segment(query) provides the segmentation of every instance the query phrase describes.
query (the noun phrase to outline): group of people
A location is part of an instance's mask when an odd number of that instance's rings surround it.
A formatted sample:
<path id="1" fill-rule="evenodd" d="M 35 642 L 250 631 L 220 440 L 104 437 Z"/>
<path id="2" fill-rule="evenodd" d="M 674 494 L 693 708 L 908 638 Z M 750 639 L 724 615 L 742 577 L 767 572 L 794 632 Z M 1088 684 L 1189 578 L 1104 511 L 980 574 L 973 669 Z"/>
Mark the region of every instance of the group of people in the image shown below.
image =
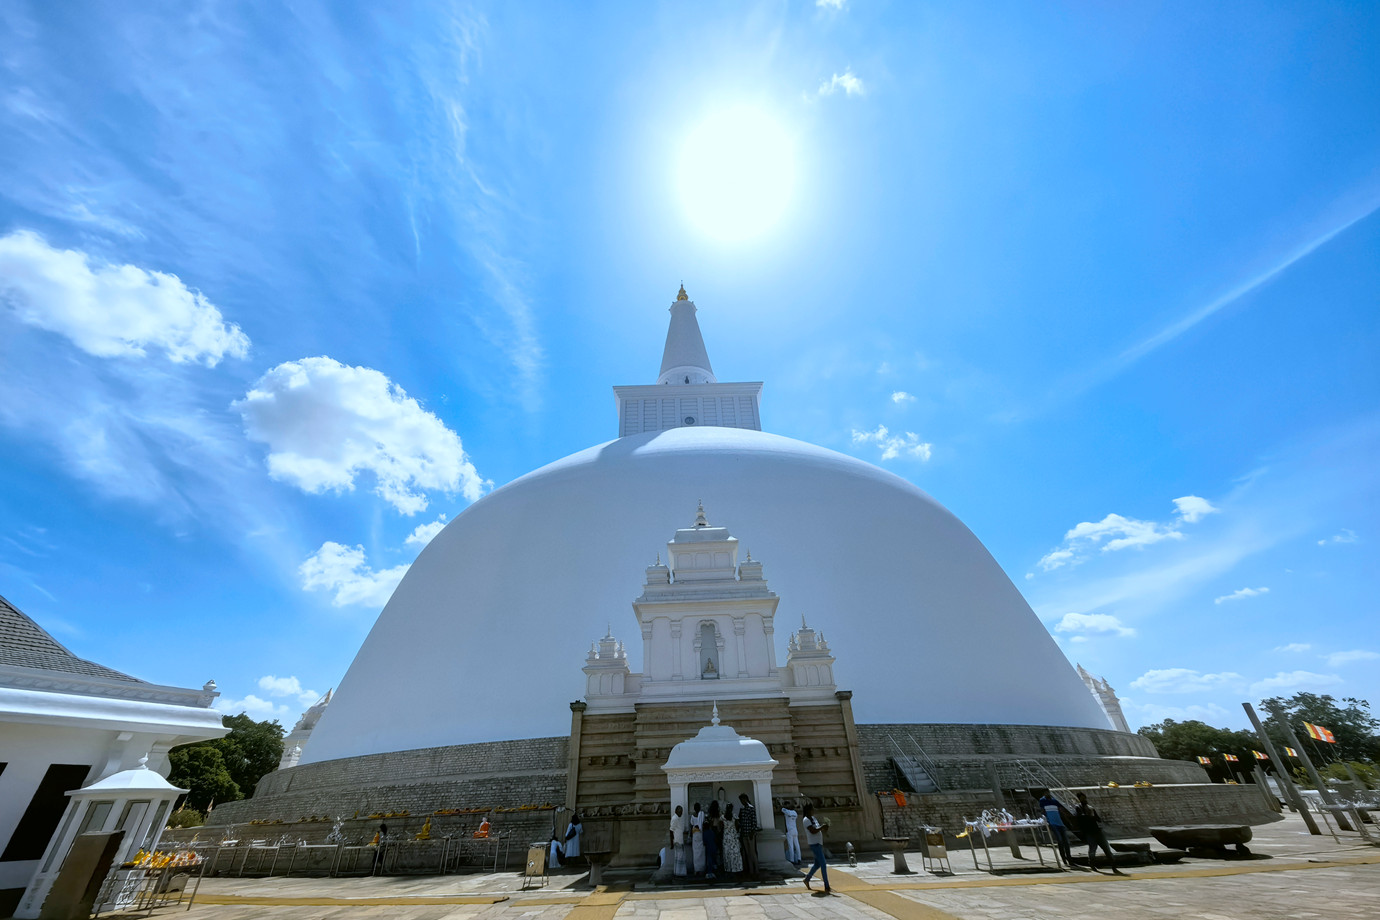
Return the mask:
<path id="1" fill-rule="evenodd" d="M 676 805 L 670 824 L 669 835 L 669 856 L 674 877 L 702 876 L 710 881 L 718 878 L 720 873 L 736 876 L 756 877 L 758 872 L 756 846 L 758 823 L 756 810 L 746 794 L 741 794 L 735 814 L 735 805 L 712 800 L 705 811 L 698 802 L 693 804 L 691 816 L 687 817 L 682 806 Z"/>
<path id="2" fill-rule="evenodd" d="M 548 866 L 553 867 L 560 867 L 565 862 L 581 856 L 581 838 L 584 831 L 579 814 L 573 814 L 563 836 L 558 836 L 553 828 L 552 838 L 549 843 Z"/>
<path id="3" fill-rule="evenodd" d="M 720 874 L 756 878 L 758 874 L 756 839 L 759 826 L 757 813 L 747 794 L 740 794 L 736 815 L 734 805 L 711 801 L 704 812 L 698 802 L 693 804 L 689 818 L 678 804 L 670 821 L 668 850 L 663 857 L 670 860 L 673 878 L 702 877 L 714 881 Z M 823 841 L 828 822 L 815 816 L 812 803 L 806 803 L 799 814 L 789 803 L 783 807 L 787 860 L 796 867 L 801 864 L 799 827 L 803 822 L 807 844 L 815 861 L 804 880 L 808 889 L 817 870 L 820 874 L 825 893 L 832 893 L 829 885 Z"/>
<path id="4" fill-rule="evenodd" d="M 1072 811 L 1062 802 L 1053 796 L 1049 789 L 1040 797 L 1039 803 L 1062 857 L 1067 865 L 1073 866 L 1071 849 L 1066 818 L 1070 820 L 1079 838 L 1089 845 L 1088 862 L 1090 870 L 1097 872 L 1095 856 L 1099 848 L 1106 854 L 1114 874 L 1123 874 L 1115 865 L 1115 858 L 1103 828 L 1101 815 L 1089 802 L 1085 792 L 1077 793 L 1078 804 Z"/>

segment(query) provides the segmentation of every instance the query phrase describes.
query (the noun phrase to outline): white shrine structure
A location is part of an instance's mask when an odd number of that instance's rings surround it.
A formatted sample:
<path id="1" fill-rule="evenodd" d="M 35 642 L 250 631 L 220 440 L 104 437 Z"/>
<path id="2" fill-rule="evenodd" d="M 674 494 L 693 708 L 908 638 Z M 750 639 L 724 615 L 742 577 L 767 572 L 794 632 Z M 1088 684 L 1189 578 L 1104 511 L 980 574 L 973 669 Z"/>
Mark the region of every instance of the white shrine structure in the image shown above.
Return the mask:
<path id="1" fill-rule="evenodd" d="M 692 526 L 678 530 L 667 546 L 668 566 L 659 559 L 647 568 L 643 594 L 632 603 L 642 636 L 643 673 L 630 672 L 624 645 L 609 633 L 591 647 L 585 666 L 588 713 L 633 712 L 639 703 L 786 698 L 791 705 L 834 702 L 833 658 L 822 638 L 802 622 L 800 631 L 791 635 L 785 669 L 777 667 L 774 620 L 779 598 L 767 586 L 761 561 L 738 558 L 738 540 L 723 526 L 711 525 L 701 502 Z"/>

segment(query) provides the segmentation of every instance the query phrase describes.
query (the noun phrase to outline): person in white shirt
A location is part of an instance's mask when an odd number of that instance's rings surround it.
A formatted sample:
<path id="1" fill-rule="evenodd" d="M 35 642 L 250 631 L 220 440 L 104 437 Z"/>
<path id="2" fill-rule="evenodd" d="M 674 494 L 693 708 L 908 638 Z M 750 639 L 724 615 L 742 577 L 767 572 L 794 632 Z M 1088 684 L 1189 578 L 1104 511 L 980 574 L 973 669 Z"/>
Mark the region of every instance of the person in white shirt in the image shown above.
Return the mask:
<path id="1" fill-rule="evenodd" d="M 806 841 L 814 856 L 815 860 L 805 879 L 805 888 L 810 889 L 810 882 L 816 870 L 819 870 L 824 884 L 824 891 L 827 895 L 832 893 L 828 880 L 826 861 L 823 843 L 823 835 L 826 829 L 827 825 L 815 817 L 812 802 L 804 805 L 804 822 L 806 833 Z"/>
<path id="2" fill-rule="evenodd" d="M 682 806 L 677 805 L 670 823 L 670 835 L 672 854 L 672 871 L 673 877 L 684 878 L 687 874 L 685 839 L 687 828 Z"/>
<path id="3" fill-rule="evenodd" d="M 787 859 L 792 865 L 798 867 L 801 862 L 801 855 L 798 823 L 798 814 L 791 806 L 795 803 L 787 803 L 781 810 L 785 820 L 785 840 Z"/>

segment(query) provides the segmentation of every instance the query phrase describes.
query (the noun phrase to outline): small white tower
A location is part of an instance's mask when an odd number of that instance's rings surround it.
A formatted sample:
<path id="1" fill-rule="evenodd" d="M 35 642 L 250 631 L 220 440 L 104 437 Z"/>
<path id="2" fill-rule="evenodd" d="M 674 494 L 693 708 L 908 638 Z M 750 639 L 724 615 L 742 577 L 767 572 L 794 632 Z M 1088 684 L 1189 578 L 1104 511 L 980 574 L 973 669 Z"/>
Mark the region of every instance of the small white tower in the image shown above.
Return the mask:
<path id="1" fill-rule="evenodd" d="M 790 636 L 785 670 L 788 676 L 786 687 L 792 703 L 811 701 L 834 703 L 836 687 L 832 671 L 835 660 L 822 633 L 808 627 L 802 617 L 801 628 Z"/>
<path id="2" fill-rule="evenodd" d="M 1118 731 L 1127 732 L 1131 731 L 1122 711 L 1120 702 L 1112 687 L 1105 679 L 1092 675 L 1079 664 L 1077 668 L 1077 672 L 1096 700 L 1106 716 L 1112 728 Z"/>
<path id="3" fill-rule="evenodd" d="M 619 417 L 619 437 L 680 427 L 707 426 L 762 430 L 759 413 L 762 382 L 720 383 L 713 372 L 696 317 L 697 309 L 682 285 L 670 308 L 671 317 L 657 384 L 614 387 Z"/>

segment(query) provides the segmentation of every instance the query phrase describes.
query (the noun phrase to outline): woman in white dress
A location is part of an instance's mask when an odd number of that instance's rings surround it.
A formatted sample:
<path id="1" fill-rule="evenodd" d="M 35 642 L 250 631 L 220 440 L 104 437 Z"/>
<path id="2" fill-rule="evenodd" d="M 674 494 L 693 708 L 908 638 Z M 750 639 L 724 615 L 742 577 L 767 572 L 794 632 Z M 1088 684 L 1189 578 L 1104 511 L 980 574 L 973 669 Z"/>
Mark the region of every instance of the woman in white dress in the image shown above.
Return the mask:
<path id="1" fill-rule="evenodd" d="M 743 871 L 743 864 L 740 837 L 734 815 L 734 807 L 731 803 L 725 806 L 723 821 L 723 869 L 725 873 L 736 875 Z"/>
<path id="2" fill-rule="evenodd" d="M 703 833 L 704 816 L 699 803 L 695 803 L 690 821 L 691 845 L 693 864 L 693 874 L 698 875 L 704 872 L 706 867 Z"/>

